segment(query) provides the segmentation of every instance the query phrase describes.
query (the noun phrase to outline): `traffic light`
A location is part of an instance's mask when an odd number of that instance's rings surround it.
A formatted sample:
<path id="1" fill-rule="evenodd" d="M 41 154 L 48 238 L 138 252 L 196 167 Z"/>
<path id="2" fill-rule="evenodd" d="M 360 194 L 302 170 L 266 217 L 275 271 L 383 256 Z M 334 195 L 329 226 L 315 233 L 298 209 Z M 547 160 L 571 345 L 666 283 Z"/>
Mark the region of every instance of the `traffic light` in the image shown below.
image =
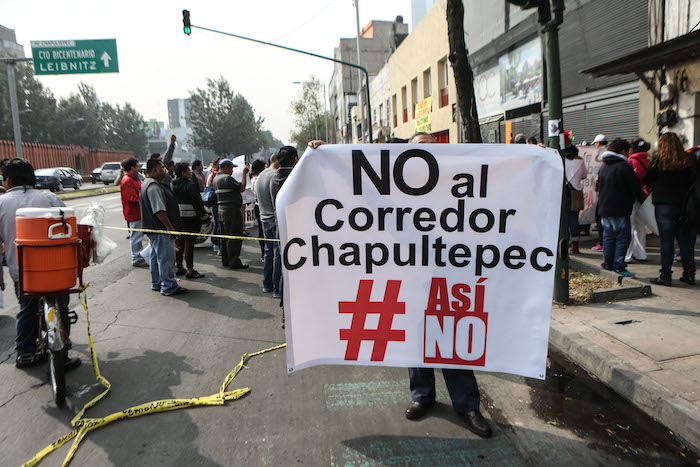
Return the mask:
<path id="1" fill-rule="evenodd" d="M 182 11 L 183 17 L 183 28 L 184 32 L 187 36 L 191 34 L 191 30 L 190 13 L 187 9 Z"/>

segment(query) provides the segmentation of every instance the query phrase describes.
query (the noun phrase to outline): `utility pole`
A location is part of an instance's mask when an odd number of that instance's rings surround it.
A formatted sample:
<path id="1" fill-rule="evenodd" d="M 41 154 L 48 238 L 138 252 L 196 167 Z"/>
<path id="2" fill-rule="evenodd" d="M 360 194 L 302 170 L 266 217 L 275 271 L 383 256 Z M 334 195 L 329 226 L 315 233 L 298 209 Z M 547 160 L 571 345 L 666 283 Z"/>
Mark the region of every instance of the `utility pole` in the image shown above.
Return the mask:
<path id="1" fill-rule="evenodd" d="M 361 140 L 364 144 L 364 132 L 365 128 L 364 121 L 364 108 L 362 104 L 362 99 L 360 90 L 362 86 L 362 75 L 361 70 L 358 69 L 358 86 L 357 95 L 358 105 L 360 109 L 361 125 Z M 359 0 L 354 0 L 355 7 L 356 11 L 356 34 L 357 56 L 357 64 L 361 66 L 360 49 L 360 33 L 359 10 Z M 369 87 L 367 91 L 369 94 Z"/>
<path id="2" fill-rule="evenodd" d="M 13 126 L 16 154 L 16 158 L 23 159 L 19 113 L 17 101 L 16 85 L 15 70 L 16 62 L 26 61 L 30 61 L 33 59 L 23 58 L 5 58 L 0 59 L 0 63 L 7 63 L 8 86 Z"/>
<path id="3" fill-rule="evenodd" d="M 524 9 L 531 8 L 538 8 L 538 20 L 545 35 L 546 47 L 545 53 L 546 62 L 548 129 L 555 123 L 558 130 L 549 137 L 549 147 L 558 150 L 564 164 L 563 151 L 564 147 L 560 142 L 560 135 L 564 129 L 563 120 L 561 78 L 558 32 L 560 26 L 563 22 L 564 0 L 506 0 Z M 555 301 L 564 303 L 569 301 L 569 267 L 568 244 L 568 228 L 565 183 L 565 179 L 561 179 L 562 193 L 558 242 L 553 297 Z"/>

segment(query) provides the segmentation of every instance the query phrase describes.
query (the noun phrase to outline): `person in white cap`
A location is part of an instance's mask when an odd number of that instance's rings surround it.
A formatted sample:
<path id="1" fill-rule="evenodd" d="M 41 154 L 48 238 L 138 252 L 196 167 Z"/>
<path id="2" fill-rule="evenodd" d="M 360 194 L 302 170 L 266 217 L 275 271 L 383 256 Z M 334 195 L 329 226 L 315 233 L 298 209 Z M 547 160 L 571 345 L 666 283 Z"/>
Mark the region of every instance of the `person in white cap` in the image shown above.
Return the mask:
<path id="1" fill-rule="evenodd" d="M 605 147 L 607 146 L 607 139 L 605 135 L 603 134 L 600 134 L 596 135 L 593 141 L 593 145 L 598 148 Z"/>

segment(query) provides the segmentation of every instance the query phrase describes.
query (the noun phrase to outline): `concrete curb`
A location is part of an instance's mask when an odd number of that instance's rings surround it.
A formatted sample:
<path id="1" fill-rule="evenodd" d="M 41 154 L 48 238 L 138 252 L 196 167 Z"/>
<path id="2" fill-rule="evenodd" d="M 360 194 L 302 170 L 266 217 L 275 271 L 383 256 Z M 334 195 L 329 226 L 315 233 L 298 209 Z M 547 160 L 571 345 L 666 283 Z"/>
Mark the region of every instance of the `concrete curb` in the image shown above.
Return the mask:
<path id="1" fill-rule="evenodd" d="M 86 198 L 99 196 L 117 193 L 119 193 L 119 190 L 112 190 L 114 191 L 110 191 L 95 193 L 86 194 L 84 195 L 72 196 L 68 198 L 64 198 L 58 197 L 61 199 L 65 201 L 72 201 L 74 200 Z"/>
<path id="2" fill-rule="evenodd" d="M 619 287 L 600 290 L 593 292 L 593 302 L 604 302 L 627 299 L 637 298 L 651 295 L 652 291 L 651 286 L 636 279 L 622 276 L 616 273 L 609 271 L 576 258 L 570 256 L 570 265 L 574 268 L 583 272 L 600 276 L 611 281 L 619 284 Z"/>
<path id="3" fill-rule="evenodd" d="M 630 402 L 664 425 L 687 444 L 695 453 L 700 454 L 700 410 L 670 391 L 627 363 L 576 333 L 567 331 L 564 326 L 552 319 L 550 330 L 549 343 L 554 350 L 564 355 L 593 375 Z"/>

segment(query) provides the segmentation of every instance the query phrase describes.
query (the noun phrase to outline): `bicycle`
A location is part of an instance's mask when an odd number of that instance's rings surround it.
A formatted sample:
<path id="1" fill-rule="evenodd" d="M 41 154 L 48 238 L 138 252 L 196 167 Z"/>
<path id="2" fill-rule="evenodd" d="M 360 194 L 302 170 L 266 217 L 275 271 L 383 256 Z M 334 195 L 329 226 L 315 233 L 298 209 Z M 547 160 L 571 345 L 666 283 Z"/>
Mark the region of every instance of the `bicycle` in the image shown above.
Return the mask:
<path id="1" fill-rule="evenodd" d="M 36 362 L 48 360 L 48 372 L 55 403 L 61 407 L 65 401 L 66 391 L 65 368 L 67 351 L 72 347 L 59 306 L 59 296 L 83 292 L 83 269 L 88 266 L 93 247 L 91 236 L 92 227 L 87 225 L 78 225 L 78 235 L 76 252 L 77 256 L 78 274 L 77 281 L 80 287 L 49 293 L 51 294 L 27 292 L 23 289 L 24 250 L 27 246 L 17 244 L 17 254 L 19 274 L 19 299 L 30 298 L 37 298 L 37 317 L 38 321 L 37 350 L 34 357 Z M 66 316 L 71 324 L 75 324 L 78 318 L 75 311 L 68 311 Z"/>

